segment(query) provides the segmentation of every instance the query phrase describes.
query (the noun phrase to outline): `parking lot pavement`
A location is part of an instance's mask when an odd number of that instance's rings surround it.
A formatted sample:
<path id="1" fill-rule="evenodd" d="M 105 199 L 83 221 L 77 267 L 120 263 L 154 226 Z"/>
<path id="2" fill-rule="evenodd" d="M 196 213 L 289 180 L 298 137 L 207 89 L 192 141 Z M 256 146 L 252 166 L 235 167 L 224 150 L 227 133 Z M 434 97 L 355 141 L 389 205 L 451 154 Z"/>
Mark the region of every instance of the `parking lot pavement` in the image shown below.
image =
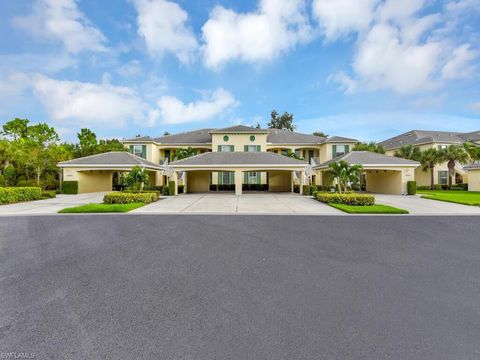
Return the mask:
<path id="1" fill-rule="evenodd" d="M 446 202 L 422 198 L 418 196 L 387 195 L 383 194 L 375 194 L 377 204 L 384 204 L 404 209 L 413 215 L 480 215 L 480 207 L 476 206 L 471 206 Z"/>
<path id="2" fill-rule="evenodd" d="M 96 193 L 92 193 L 72 195 L 66 195 L 60 194 L 55 197 L 57 198 L 25 202 L 5 205 L 0 205 L 0 215 L 18 215 L 41 214 L 54 214 L 64 208 L 82 205 L 92 203 L 101 203 L 103 200 L 104 192 L 100 192 Z"/>
<path id="3" fill-rule="evenodd" d="M 167 213 L 202 213 L 206 214 L 210 213 L 239 214 L 305 214 L 328 215 L 343 215 L 345 213 L 314 200 L 310 197 L 287 193 L 245 193 L 241 196 L 236 196 L 230 193 L 217 193 L 215 194 L 183 194 L 178 196 L 165 198 L 159 201 L 134 210 L 130 213 L 146 214 Z"/>
<path id="4" fill-rule="evenodd" d="M 403 360 L 478 359 L 480 352 L 480 223 L 477 217 L 457 216 L 411 217 L 270 216 L 174 215 L 150 216 L 115 215 L 57 215 L 0 217 L 0 352 L 34 353 L 36 359 L 216 359 L 314 360 L 321 359 L 363 360 L 378 359 Z"/>

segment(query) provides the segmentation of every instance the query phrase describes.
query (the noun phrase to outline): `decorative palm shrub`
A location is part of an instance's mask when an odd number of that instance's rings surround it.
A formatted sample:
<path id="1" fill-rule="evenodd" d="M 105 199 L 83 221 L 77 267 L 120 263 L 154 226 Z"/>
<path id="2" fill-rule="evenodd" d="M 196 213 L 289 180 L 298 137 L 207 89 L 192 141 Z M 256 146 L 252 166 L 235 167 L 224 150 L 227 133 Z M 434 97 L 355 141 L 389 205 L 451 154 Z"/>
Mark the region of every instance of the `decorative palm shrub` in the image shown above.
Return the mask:
<path id="1" fill-rule="evenodd" d="M 329 169 L 326 174 L 332 179 L 336 181 L 337 190 L 340 194 L 346 192 L 349 184 L 356 184 L 360 182 L 360 176 L 363 169 L 361 165 L 349 165 L 346 161 L 342 160 L 338 162 L 334 162 L 329 164 Z"/>
<path id="2" fill-rule="evenodd" d="M 132 168 L 132 170 L 126 175 L 125 180 L 126 184 L 129 189 L 136 191 L 140 191 L 143 189 L 144 185 L 148 184 L 148 179 L 149 179 L 147 170 L 138 166 L 136 166 Z"/>

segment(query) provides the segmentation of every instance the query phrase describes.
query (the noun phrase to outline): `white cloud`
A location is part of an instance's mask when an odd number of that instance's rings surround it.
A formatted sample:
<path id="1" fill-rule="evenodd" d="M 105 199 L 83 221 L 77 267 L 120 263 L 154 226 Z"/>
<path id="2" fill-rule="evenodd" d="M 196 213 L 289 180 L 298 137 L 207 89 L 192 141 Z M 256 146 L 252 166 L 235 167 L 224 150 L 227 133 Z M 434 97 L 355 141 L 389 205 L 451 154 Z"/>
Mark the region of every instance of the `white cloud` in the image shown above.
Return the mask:
<path id="1" fill-rule="evenodd" d="M 204 44 L 202 48 L 206 67 L 216 68 L 230 61 L 237 60 L 251 63 L 269 61 L 284 52 L 292 48 L 299 43 L 311 40 L 311 30 L 304 0 L 261 0 L 257 11 L 249 13 L 239 13 L 221 6 L 216 6 L 210 14 L 209 18 L 202 28 Z"/>
<path id="2" fill-rule="evenodd" d="M 378 0 L 313 0 L 312 7 L 313 14 L 319 22 L 320 26 L 323 30 L 326 40 L 335 40 L 340 37 L 347 35 L 353 31 L 361 31 L 367 29 L 374 15 L 374 8 Z"/>
<path id="3" fill-rule="evenodd" d="M 139 35 L 143 37 L 148 50 L 152 56 L 161 55 L 167 52 L 174 53 L 182 63 L 190 63 L 198 46 L 196 39 L 192 31 L 186 25 L 188 14 L 178 4 L 164 0 L 134 0 L 134 4 L 138 12 L 137 21 Z"/>
<path id="4" fill-rule="evenodd" d="M 441 72 L 444 79 L 453 79 L 462 78 L 467 76 L 471 73 L 472 69 L 470 65 L 471 61 L 475 59 L 477 56 L 476 52 L 474 52 L 469 44 L 464 44 L 454 49 L 452 56 L 448 62 L 444 65 Z"/>
<path id="5" fill-rule="evenodd" d="M 136 60 L 133 60 L 120 66 L 116 69 L 117 73 L 125 77 L 131 77 L 136 76 L 142 73 L 142 69 L 140 61 Z"/>
<path id="6" fill-rule="evenodd" d="M 57 80 L 41 75 L 35 75 L 32 81 L 33 93 L 47 110 L 53 120 L 58 123 L 68 122 L 77 124 L 106 125 L 116 127 L 120 127 L 128 120 L 144 121 L 146 106 L 134 91 L 127 87 L 114 86 L 108 83 L 99 84 L 75 81 Z"/>
<path id="7" fill-rule="evenodd" d="M 221 88 L 220 88 L 211 93 L 209 96 L 195 102 L 185 103 L 175 97 L 169 96 L 162 96 L 157 103 L 159 108 L 150 113 L 151 121 L 155 121 L 157 118 L 164 123 L 171 124 L 175 124 L 207 120 L 221 115 L 239 104 L 229 92 Z"/>
<path id="8" fill-rule="evenodd" d="M 327 32 L 325 36 L 335 37 L 353 31 L 357 31 L 359 36 L 354 55 L 350 74 L 344 71 L 337 72 L 330 78 L 337 81 L 342 89 L 347 93 L 385 89 L 390 89 L 399 94 L 410 94 L 424 92 L 439 88 L 448 80 L 464 77 L 470 73 L 472 69 L 470 65 L 477 55 L 468 43 L 456 46 L 454 36 L 448 36 L 446 14 L 435 13 L 419 16 L 429 3 L 425 0 L 387 0 L 379 3 L 374 11 L 373 20 L 367 28 L 358 26 L 348 25 L 347 19 L 343 19 L 344 23 L 334 23 Z"/>
<path id="9" fill-rule="evenodd" d="M 37 0 L 34 6 L 33 11 L 30 15 L 14 17 L 13 24 L 29 32 L 33 35 L 43 38 L 60 41 L 68 52 L 75 54 L 84 51 L 106 51 L 105 44 L 106 38 L 89 20 L 84 14 L 79 11 L 75 0 Z"/>

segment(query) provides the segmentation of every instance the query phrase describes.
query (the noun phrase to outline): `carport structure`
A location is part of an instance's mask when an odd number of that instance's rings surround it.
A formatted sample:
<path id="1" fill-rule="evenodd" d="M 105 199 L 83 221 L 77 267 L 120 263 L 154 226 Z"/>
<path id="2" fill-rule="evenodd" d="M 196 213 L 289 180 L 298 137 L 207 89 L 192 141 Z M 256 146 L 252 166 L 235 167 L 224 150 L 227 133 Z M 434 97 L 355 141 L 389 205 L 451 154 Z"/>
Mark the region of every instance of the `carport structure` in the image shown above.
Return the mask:
<path id="1" fill-rule="evenodd" d="M 155 185 L 159 184 L 162 170 L 162 166 L 146 160 L 128 152 L 114 151 L 80 158 L 58 163 L 58 167 L 62 168 L 64 181 L 78 181 L 78 193 L 86 193 L 107 191 L 111 191 L 113 187 L 113 180 L 114 174 L 123 173 L 131 171 L 133 167 L 138 166 L 147 170 L 149 174 L 149 180 L 150 184 Z"/>
<path id="2" fill-rule="evenodd" d="M 242 187 L 245 172 L 266 172 L 268 175 L 268 185 L 269 191 L 280 192 L 293 192 L 294 179 L 298 178 L 299 184 L 303 183 L 305 176 L 305 171 L 308 164 L 307 162 L 269 152 L 208 152 L 170 163 L 170 165 L 174 172 L 173 179 L 177 184 L 179 180 L 178 173 L 183 173 L 184 192 L 206 192 L 210 191 L 211 179 L 212 172 L 229 172 L 233 174 L 235 194 L 242 195 Z M 294 176 L 296 172 L 300 175 L 298 177 Z M 302 190 L 302 186 L 300 186 L 300 193 Z"/>
<path id="3" fill-rule="evenodd" d="M 366 151 L 353 151 L 339 157 L 335 158 L 313 167 L 316 174 L 316 181 L 317 185 L 329 186 L 332 182 L 327 173 L 329 169 L 329 164 L 337 162 L 344 161 L 351 165 L 361 165 L 364 172 L 367 192 L 383 194 L 395 194 L 399 195 L 407 193 L 407 182 L 415 180 L 415 170 L 420 164 L 419 162 Z"/>

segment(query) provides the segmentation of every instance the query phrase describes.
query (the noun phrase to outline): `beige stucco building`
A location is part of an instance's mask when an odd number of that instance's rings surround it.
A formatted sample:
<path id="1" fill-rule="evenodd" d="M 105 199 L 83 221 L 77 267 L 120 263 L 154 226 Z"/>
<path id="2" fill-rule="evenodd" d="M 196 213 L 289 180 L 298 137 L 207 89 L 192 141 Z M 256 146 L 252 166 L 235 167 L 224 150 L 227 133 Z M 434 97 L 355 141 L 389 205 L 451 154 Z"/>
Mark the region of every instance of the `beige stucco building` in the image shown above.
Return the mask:
<path id="1" fill-rule="evenodd" d="M 378 143 L 383 146 L 386 151 L 386 155 L 390 156 L 394 156 L 397 151 L 403 146 L 410 145 L 417 147 L 422 151 L 432 148 L 443 149 L 450 145 L 462 145 L 467 142 L 480 145 L 480 131 L 464 133 L 454 132 L 434 131 L 412 130 Z M 448 182 L 448 171 L 447 162 L 437 165 L 434 169 L 434 184 L 446 185 Z M 423 170 L 421 166 L 415 170 L 415 179 L 419 186 L 429 186 L 431 181 L 430 171 Z M 461 164 L 457 164 L 455 168 L 455 175 L 452 179 L 452 183 L 469 183 L 470 181 L 468 173 Z"/>
<path id="2" fill-rule="evenodd" d="M 59 166 L 63 168 L 65 180 L 78 181 L 80 193 L 113 190 L 119 175 L 138 165 L 148 170 L 151 185 L 160 186 L 166 185 L 170 181 L 175 181 L 177 192 L 180 184 L 184 192 L 202 192 L 231 191 L 239 195 L 246 191 L 302 192 L 302 185 L 309 184 L 330 187 L 334 185 L 326 173 L 329 162 L 344 160 L 349 163 L 362 165 L 364 169 L 363 178 L 367 191 L 383 193 L 402 194 L 406 193 L 406 183 L 410 180 L 415 180 L 415 169 L 419 164 L 411 161 L 373 153 L 352 150 L 358 140 L 342 137 L 323 137 L 276 129 L 261 129 L 239 125 L 220 129 L 203 129 L 155 138 L 147 137 L 140 137 L 124 140 L 124 144 L 128 152 L 116 152 L 101 154 L 60 163 Z M 184 158 L 180 155 L 188 149 L 188 156 Z"/>

